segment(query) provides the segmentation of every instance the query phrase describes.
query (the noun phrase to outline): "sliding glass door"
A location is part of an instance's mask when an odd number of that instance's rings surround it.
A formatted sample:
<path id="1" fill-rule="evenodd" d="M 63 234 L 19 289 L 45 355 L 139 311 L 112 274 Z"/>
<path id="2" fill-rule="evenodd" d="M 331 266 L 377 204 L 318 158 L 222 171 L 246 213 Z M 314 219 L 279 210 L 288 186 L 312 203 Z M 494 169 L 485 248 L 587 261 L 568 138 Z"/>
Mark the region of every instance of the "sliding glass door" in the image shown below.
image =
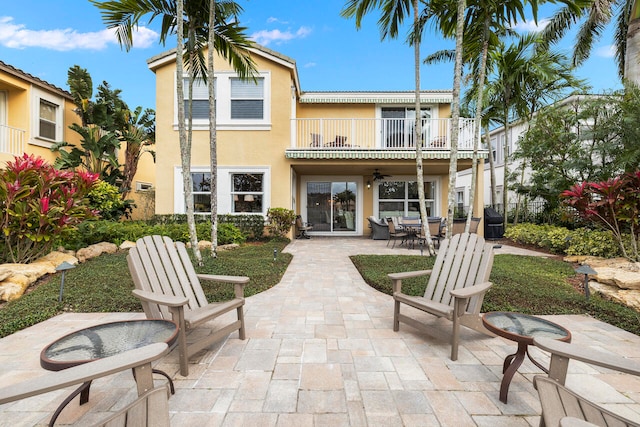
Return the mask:
<path id="1" fill-rule="evenodd" d="M 313 224 L 313 232 L 320 232 L 341 234 L 346 233 L 353 234 L 356 230 L 357 207 L 359 203 L 358 196 L 358 182 L 347 180 L 309 180 L 303 187 L 306 192 L 306 209 L 307 221 Z"/>

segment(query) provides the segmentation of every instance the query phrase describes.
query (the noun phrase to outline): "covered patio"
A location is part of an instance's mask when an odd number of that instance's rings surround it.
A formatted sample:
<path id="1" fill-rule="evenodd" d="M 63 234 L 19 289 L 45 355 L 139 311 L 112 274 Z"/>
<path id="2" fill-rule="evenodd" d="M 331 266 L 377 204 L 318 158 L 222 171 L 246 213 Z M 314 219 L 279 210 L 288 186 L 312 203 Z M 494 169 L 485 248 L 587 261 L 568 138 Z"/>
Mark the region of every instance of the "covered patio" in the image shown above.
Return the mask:
<path id="1" fill-rule="evenodd" d="M 526 359 L 510 385 L 507 405 L 498 400 L 504 357 L 516 351 L 515 343 L 462 328 L 460 355 L 456 363 L 449 360 L 449 322 L 423 314 L 425 320 L 433 325 L 432 334 L 425 335 L 403 324 L 397 333 L 392 330 L 393 298 L 368 287 L 348 258 L 349 254 L 407 254 L 407 248 L 387 248 L 384 242 L 361 238 L 320 238 L 294 240 L 286 249 L 295 256 L 280 284 L 245 301 L 247 340 L 238 340 L 237 333 L 191 360 L 189 377 L 180 377 L 177 354 L 174 350 L 156 366 L 173 376 L 177 391 L 169 400 L 172 425 L 225 426 L 492 426 L 538 426 L 541 407 L 531 379 L 542 371 Z M 39 352 L 51 341 L 74 330 L 101 323 L 143 317 L 142 313 L 94 314 L 66 313 L 0 340 L 0 380 L 4 386 L 47 373 L 39 365 Z M 571 361 L 567 385 L 616 412 L 640 422 L 640 379 Z M 130 372 L 126 372 L 94 382 L 89 403 L 80 407 L 74 400 L 57 421 L 65 425 L 86 425 L 134 400 L 135 388 Z M 584 315 L 543 316 L 571 330 L 574 342 L 640 360 L 640 337 Z M 21 426 L 45 425 L 56 406 L 69 392 L 64 390 L 0 406 L 0 425 Z M 540 350 L 532 348 L 533 356 L 546 365 L 549 358 Z M 512 250 L 503 246 L 496 254 Z"/>

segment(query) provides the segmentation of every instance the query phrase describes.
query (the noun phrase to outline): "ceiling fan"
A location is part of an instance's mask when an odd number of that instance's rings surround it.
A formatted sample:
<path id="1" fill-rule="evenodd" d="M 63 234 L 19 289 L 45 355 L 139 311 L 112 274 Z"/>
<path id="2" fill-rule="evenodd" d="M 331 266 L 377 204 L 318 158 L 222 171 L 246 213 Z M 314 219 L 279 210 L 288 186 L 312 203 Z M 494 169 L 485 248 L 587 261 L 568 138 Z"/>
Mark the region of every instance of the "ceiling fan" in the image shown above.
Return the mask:
<path id="1" fill-rule="evenodd" d="M 378 169 L 375 169 L 374 173 L 373 171 L 373 180 L 375 181 L 379 181 L 391 176 L 392 175 L 387 175 L 380 173 Z"/>

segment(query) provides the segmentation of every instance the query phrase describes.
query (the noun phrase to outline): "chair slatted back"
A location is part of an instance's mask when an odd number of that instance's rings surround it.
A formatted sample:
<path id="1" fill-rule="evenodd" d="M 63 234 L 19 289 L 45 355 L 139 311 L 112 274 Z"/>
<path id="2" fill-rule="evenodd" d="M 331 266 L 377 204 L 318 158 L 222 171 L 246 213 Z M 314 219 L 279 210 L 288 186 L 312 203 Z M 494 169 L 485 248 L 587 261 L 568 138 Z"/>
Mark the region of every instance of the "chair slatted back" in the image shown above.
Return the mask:
<path id="1" fill-rule="evenodd" d="M 427 299 L 449 305 L 453 304 L 453 299 L 450 294 L 451 290 L 463 288 L 488 281 L 493 263 L 493 246 L 485 242 L 484 238 L 475 234 L 462 233 L 454 235 L 451 239 L 442 240 L 425 292 L 424 297 Z M 479 313 L 482 301 L 478 298 L 472 298 L 467 307 L 467 311 L 473 313 Z"/>
<path id="2" fill-rule="evenodd" d="M 185 246 L 182 242 L 173 242 L 168 236 L 144 236 L 136 242 L 136 247 L 131 249 L 127 258 L 132 276 L 137 289 L 162 294 L 186 297 L 189 301 L 188 306 L 191 310 L 207 305 L 207 301 Z M 151 315 L 156 318 L 172 318 L 166 307 L 149 304 Z"/>
<path id="3" fill-rule="evenodd" d="M 437 217 L 439 218 L 429 218 L 428 221 L 429 232 L 431 236 L 439 236 L 441 231 L 442 222 L 441 218 Z"/>

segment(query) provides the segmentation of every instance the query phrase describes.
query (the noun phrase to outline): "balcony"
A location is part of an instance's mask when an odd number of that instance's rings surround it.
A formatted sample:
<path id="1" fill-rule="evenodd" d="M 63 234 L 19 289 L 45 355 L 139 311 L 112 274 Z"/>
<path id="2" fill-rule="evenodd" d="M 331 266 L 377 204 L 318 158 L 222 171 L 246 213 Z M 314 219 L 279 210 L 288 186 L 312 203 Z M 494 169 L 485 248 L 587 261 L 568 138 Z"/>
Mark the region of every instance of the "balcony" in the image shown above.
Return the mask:
<path id="1" fill-rule="evenodd" d="M 24 130 L 4 125 L 0 125 L 0 154 L 6 154 L 18 156 L 24 152 L 24 144 L 26 131 Z"/>
<path id="2" fill-rule="evenodd" d="M 365 152 L 372 154 L 374 159 L 377 152 L 380 158 L 389 158 L 385 153 L 396 153 L 395 158 L 415 158 L 414 119 L 367 118 L 363 119 L 332 119 L 318 118 L 316 119 L 292 119 L 292 146 L 287 151 L 287 158 L 326 158 L 326 152 L 334 153 L 330 158 L 338 158 L 342 154 L 346 158 L 361 158 Z M 452 119 L 424 119 L 422 123 L 423 149 L 427 156 L 442 158 L 448 157 L 451 146 L 451 127 Z M 464 118 L 459 120 L 459 131 L 458 150 L 471 152 L 473 148 L 475 120 Z"/>

